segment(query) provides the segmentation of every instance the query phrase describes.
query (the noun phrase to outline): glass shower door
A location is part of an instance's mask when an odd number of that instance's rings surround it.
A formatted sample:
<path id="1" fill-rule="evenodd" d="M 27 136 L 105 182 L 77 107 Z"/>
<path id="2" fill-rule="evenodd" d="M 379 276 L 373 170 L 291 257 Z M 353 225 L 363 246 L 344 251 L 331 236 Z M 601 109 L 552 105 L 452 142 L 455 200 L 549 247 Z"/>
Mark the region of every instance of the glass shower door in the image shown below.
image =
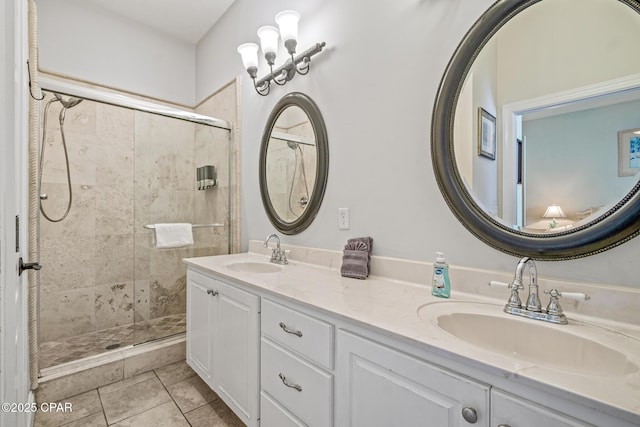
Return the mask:
<path id="1" fill-rule="evenodd" d="M 181 333 L 186 330 L 186 265 L 182 262 L 183 258 L 229 253 L 229 131 L 187 121 L 141 112 L 135 112 L 135 176 L 134 181 L 135 203 L 135 286 L 134 299 L 135 343 L 140 343 Z M 192 229 L 194 244 L 186 247 L 163 249 L 155 248 L 153 226 L 159 223 L 189 223 L 197 226 Z M 206 165 L 214 165 L 217 175 L 217 185 L 207 190 L 198 190 L 196 182 L 196 168 Z"/>

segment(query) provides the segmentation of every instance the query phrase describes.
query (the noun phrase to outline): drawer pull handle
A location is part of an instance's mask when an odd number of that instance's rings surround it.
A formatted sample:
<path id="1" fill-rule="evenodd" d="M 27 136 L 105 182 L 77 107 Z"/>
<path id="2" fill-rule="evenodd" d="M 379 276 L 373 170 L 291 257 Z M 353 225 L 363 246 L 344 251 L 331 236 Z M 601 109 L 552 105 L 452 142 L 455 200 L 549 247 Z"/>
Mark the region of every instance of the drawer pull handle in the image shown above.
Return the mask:
<path id="1" fill-rule="evenodd" d="M 302 391 L 302 387 L 300 385 L 294 384 L 291 383 L 287 381 L 285 376 L 281 373 L 279 373 L 279 377 L 282 381 L 285 386 L 292 388 L 300 392 Z"/>
<path id="2" fill-rule="evenodd" d="M 280 322 L 279 325 L 285 332 L 291 334 L 301 337 L 303 336 L 302 332 L 298 330 L 294 331 L 289 329 L 288 328 L 284 322 Z"/>
<path id="3" fill-rule="evenodd" d="M 511 427 L 510 425 L 506 424 L 502 424 L 498 425 L 498 427 Z"/>
<path id="4" fill-rule="evenodd" d="M 213 291 L 215 290 L 208 289 L 207 292 L 207 294 L 214 296 L 217 296 L 219 294 L 218 291 Z"/>

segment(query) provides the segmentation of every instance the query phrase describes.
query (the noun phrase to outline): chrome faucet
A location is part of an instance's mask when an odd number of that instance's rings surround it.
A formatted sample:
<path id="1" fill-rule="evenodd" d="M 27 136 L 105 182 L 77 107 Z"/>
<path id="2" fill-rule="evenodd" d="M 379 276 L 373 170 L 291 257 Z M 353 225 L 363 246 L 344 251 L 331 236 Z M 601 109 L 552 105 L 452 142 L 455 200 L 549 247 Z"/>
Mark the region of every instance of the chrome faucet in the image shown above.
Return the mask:
<path id="1" fill-rule="evenodd" d="M 513 282 L 519 284 L 523 290 L 522 281 L 522 276 L 525 269 L 528 265 L 529 271 L 529 276 L 530 280 L 529 285 L 529 295 L 526 304 L 526 309 L 535 312 L 540 312 L 542 309 L 538 293 L 537 276 L 537 269 L 534 260 L 528 257 L 523 257 L 519 262 L 517 266 Z"/>
<path id="2" fill-rule="evenodd" d="M 283 265 L 288 264 L 288 260 L 287 260 L 285 251 L 281 249 L 280 244 L 280 240 L 276 233 L 267 236 L 265 240 L 263 245 L 265 248 L 269 248 L 268 244 L 271 238 L 275 238 L 277 242 L 276 248 L 272 248 L 272 254 L 270 260 L 270 262 Z"/>
<path id="3" fill-rule="evenodd" d="M 537 270 L 534 260 L 528 257 L 524 257 L 518 262 L 512 283 L 505 283 L 494 281 L 489 282 L 489 286 L 497 286 L 506 287 L 511 289 L 511 294 L 507 303 L 504 308 L 504 312 L 515 315 L 558 324 L 568 324 L 567 319 L 562 310 L 558 301 L 558 297 L 563 297 L 580 301 L 587 301 L 591 298 L 583 293 L 579 293 L 561 292 L 555 289 L 544 292 L 550 295 L 550 302 L 543 311 L 539 297 L 539 290 L 537 282 Z M 522 281 L 523 275 L 527 267 L 529 275 L 529 295 L 526 303 L 523 307 L 519 296 L 518 291 L 524 289 Z"/>

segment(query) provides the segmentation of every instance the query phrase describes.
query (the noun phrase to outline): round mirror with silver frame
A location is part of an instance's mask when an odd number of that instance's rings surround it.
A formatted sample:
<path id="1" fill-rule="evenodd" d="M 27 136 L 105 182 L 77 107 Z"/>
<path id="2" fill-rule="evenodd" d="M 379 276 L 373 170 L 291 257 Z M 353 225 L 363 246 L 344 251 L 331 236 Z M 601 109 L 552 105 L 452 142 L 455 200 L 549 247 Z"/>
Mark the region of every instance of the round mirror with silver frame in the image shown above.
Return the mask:
<path id="1" fill-rule="evenodd" d="M 596 213 L 569 226 L 537 232 L 518 225 L 504 212 L 509 208 L 499 194 L 496 204 L 486 202 L 474 189 L 474 183 L 469 183 L 464 170 L 464 160 L 456 160 L 461 155 L 457 145 L 467 142 L 477 150 L 477 158 L 489 165 L 492 161 L 498 176 L 506 174 L 512 162 L 503 162 L 506 152 L 500 138 L 513 137 L 506 129 L 511 117 L 501 117 L 508 109 L 496 99 L 490 109 L 473 102 L 467 118 L 457 116 L 458 105 L 465 102 L 465 85 L 483 51 L 508 24 L 516 22 L 526 14 L 541 20 L 543 6 L 553 2 L 570 7 L 575 14 L 589 3 L 618 9 L 622 7 L 628 16 L 624 17 L 640 32 L 640 2 L 632 0 L 593 0 L 575 3 L 557 0 L 497 0 L 475 23 L 462 40 L 449 63 L 439 87 L 434 106 L 431 130 L 431 152 L 435 176 L 443 197 L 459 221 L 473 234 L 487 244 L 501 251 L 518 256 L 526 255 L 539 260 L 558 260 L 578 258 L 601 252 L 626 242 L 640 233 L 640 191 L 639 174 L 627 179 L 627 187 L 621 195 L 607 203 Z M 477 144 L 483 137 L 478 130 L 476 141 L 461 138 L 458 128 L 466 119 L 468 129 L 479 129 L 478 122 L 490 126 L 492 121 L 498 123 L 492 131 L 497 137 L 497 147 L 492 149 L 491 145 Z M 520 73 L 512 78 L 519 88 L 535 87 L 537 82 L 516 80 L 527 73 L 527 62 L 517 62 Z M 607 82 L 634 81 L 629 75 L 615 75 L 617 63 L 608 61 L 611 72 Z M 563 21 L 565 25 L 572 21 L 591 30 L 599 25 L 589 26 L 579 19 L 568 18 Z M 552 69 L 548 80 L 556 83 L 556 70 Z M 546 26 L 545 31 L 551 32 L 548 21 L 538 21 L 538 25 Z M 540 50 L 554 51 L 556 43 L 547 45 Z M 506 185 L 498 179 L 498 192 Z M 548 221 L 542 210 L 538 214 L 543 221 Z M 523 26 L 511 30 L 527 33 Z M 572 75 L 573 80 L 580 80 L 581 73 Z M 593 64 L 602 63 L 602 58 L 596 57 Z M 617 144 L 619 135 L 609 136 Z M 632 51 L 627 51 L 626 56 L 636 56 Z M 629 90 L 633 84 L 627 84 L 623 90 Z M 598 14 L 599 23 L 603 20 L 603 14 Z M 475 94 L 487 88 L 476 88 Z M 544 93 L 528 97 L 536 99 Z M 612 144 L 614 154 L 618 147 Z M 510 106 L 519 105 L 512 100 Z M 584 46 L 588 54 L 590 46 Z M 632 64 L 638 72 L 640 67 Z M 550 199 L 549 204 L 558 202 Z M 558 83 L 562 80 L 558 74 Z M 608 52 L 612 50 L 609 43 Z"/>
<path id="2" fill-rule="evenodd" d="M 321 112 L 313 100 L 305 94 L 295 92 L 286 95 L 275 105 L 267 121 L 260 146 L 259 178 L 261 197 L 267 216 L 277 230 L 288 235 L 300 233 L 310 225 L 317 214 L 323 199 L 327 182 L 329 158 L 327 132 Z"/>

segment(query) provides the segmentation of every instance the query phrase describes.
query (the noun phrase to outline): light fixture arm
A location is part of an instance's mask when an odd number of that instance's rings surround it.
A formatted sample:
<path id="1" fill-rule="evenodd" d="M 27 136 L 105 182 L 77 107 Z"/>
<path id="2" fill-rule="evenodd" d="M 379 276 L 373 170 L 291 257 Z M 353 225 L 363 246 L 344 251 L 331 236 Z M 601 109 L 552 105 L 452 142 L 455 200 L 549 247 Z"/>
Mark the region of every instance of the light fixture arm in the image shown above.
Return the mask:
<path id="1" fill-rule="evenodd" d="M 309 63 L 312 56 L 322 51 L 326 45 L 325 41 L 321 43 L 317 43 L 313 46 L 295 57 L 293 56 L 282 65 L 269 73 L 269 74 L 254 82 L 255 90 L 261 95 L 267 95 L 272 79 L 277 84 L 282 85 L 287 81 L 291 80 L 296 73 L 303 74 L 307 74 L 309 70 Z M 301 67 L 297 66 L 302 63 Z M 265 85 L 267 89 L 265 93 Z"/>

